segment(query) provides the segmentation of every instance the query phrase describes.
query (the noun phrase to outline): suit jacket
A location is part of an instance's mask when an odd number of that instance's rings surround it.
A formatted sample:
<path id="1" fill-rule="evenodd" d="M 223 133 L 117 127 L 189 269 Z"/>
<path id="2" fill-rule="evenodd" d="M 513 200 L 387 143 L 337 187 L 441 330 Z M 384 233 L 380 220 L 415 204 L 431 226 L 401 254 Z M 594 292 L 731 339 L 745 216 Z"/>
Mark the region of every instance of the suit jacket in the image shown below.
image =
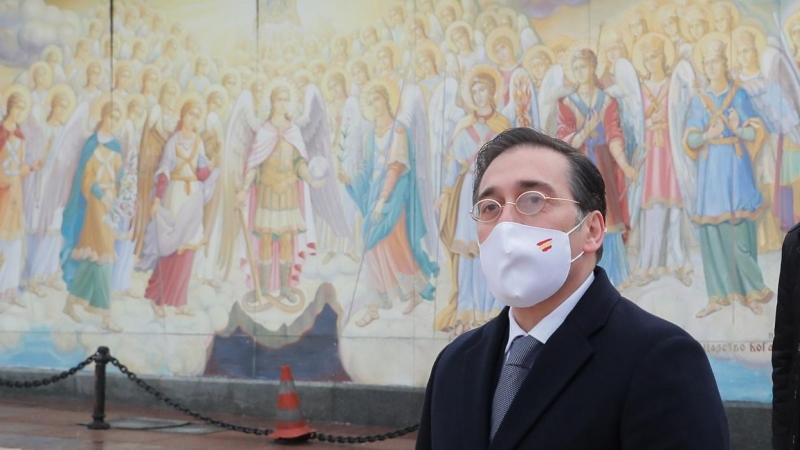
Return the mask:
<path id="1" fill-rule="evenodd" d="M 778 289 L 772 359 L 773 371 L 772 375 L 773 383 L 772 446 L 773 450 L 783 450 L 798 449 L 800 445 L 797 438 L 800 419 L 800 401 L 797 394 L 800 389 L 800 279 L 797 275 L 800 268 L 800 226 L 796 225 L 789 231 L 784 239 Z"/>
<path id="2" fill-rule="evenodd" d="M 729 448 L 729 430 L 722 402 L 706 355 L 702 347 L 682 329 L 641 309 L 620 295 L 601 268 L 596 268 L 594 281 L 566 319 L 545 344 L 512 403 L 493 441 L 489 442 L 491 407 L 502 355 L 507 341 L 509 324 L 507 309 L 484 326 L 462 335 L 443 350 L 434 364 L 427 388 L 416 448 L 441 450 L 584 449 L 646 449 L 713 450 Z"/>

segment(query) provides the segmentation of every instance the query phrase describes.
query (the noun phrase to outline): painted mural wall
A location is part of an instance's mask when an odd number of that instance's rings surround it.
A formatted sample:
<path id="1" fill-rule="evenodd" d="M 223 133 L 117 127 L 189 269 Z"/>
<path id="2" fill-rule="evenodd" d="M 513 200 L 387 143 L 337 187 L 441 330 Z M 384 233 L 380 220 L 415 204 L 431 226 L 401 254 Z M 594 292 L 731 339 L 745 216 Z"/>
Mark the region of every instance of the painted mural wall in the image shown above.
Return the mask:
<path id="1" fill-rule="evenodd" d="M 598 164 L 608 188 L 608 232 L 602 264 L 622 293 L 645 309 L 682 326 L 705 346 L 725 400 L 771 400 L 770 351 L 782 236 L 800 217 L 800 14 L 796 1 L 729 1 L 503 0 L 330 1 L 326 0 L 75 0 L 8 0 L 0 4 L 0 354 L 2 366 L 65 368 L 104 345 L 133 370 L 144 375 L 277 379 L 280 364 L 292 364 L 297 379 L 423 387 L 437 353 L 453 338 L 490 320 L 502 307 L 487 290 L 480 266 L 475 225 L 469 215 L 475 155 L 481 144 L 509 126 L 539 127 L 583 150 Z"/>

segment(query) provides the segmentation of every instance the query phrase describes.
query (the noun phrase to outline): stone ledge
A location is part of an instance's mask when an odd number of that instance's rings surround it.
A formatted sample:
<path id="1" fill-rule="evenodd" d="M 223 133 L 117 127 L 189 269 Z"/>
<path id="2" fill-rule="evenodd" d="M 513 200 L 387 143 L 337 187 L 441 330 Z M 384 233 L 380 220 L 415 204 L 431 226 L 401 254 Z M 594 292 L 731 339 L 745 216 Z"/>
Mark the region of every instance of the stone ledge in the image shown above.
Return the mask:
<path id="1" fill-rule="evenodd" d="M 296 386 L 306 418 L 313 421 L 346 423 L 401 428 L 418 422 L 423 402 L 425 389 L 340 383 L 297 382 Z M 220 378 L 156 377 L 141 377 L 144 381 L 171 398 L 202 414 L 213 417 L 215 413 L 237 414 L 274 419 L 279 382 Z M 754 450 L 770 448 L 771 405 L 758 403 L 729 402 L 725 405 L 731 431 L 732 450 Z M 94 391 L 94 373 L 87 369 L 73 377 L 50 386 L 27 389 L 0 388 L 0 398 L 27 397 L 92 400 Z M 107 378 L 107 413 L 116 413 L 127 405 L 170 408 L 145 392 L 110 366 Z M 60 372 L 45 370 L 0 368 L 0 379 L 22 381 L 45 378 Z M 86 411 L 88 421 L 92 411 Z"/>

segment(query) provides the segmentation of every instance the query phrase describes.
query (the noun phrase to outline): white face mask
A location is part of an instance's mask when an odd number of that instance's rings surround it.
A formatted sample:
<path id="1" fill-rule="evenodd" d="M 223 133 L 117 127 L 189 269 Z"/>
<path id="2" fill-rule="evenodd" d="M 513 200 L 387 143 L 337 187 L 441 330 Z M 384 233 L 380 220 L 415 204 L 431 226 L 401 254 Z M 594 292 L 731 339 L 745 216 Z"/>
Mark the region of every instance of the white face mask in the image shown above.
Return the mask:
<path id="1" fill-rule="evenodd" d="M 565 283 L 571 264 L 585 253 L 582 252 L 572 259 L 569 235 L 584 223 L 586 216 L 573 229 L 566 233 L 562 231 L 529 226 L 513 222 L 502 222 L 497 224 L 485 241 L 480 244 L 480 257 L 482 269 L 486 277 L 489 289 L 500 302 L 511 307 L 524 308 L 534 306 L 555 294 Z"/>

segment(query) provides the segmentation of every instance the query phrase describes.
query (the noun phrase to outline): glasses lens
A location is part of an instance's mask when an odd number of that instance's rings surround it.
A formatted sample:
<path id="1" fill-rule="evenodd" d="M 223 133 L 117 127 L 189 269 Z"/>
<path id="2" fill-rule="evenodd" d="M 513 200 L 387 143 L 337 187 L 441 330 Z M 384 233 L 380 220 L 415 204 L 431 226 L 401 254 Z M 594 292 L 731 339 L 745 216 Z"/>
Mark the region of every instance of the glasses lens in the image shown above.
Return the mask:
<path id="1" fill-rule="evenodd" d="M 533 191 L 523 193 L 518 199 L 516 206 L 520 213 L 527 215 L 532 215 L 540 212 L 543 208 L 546 200 L 543 194 Z"/>
<path id="2" fill-rule="evenodd" d="M 486 222 L 494 220 L 501 214 L 501 205 L 496 201 L 492 199 L 485 199 L 478 202 L 474 205 L 472 214 L 475 219 L 479 221 Z"/>

